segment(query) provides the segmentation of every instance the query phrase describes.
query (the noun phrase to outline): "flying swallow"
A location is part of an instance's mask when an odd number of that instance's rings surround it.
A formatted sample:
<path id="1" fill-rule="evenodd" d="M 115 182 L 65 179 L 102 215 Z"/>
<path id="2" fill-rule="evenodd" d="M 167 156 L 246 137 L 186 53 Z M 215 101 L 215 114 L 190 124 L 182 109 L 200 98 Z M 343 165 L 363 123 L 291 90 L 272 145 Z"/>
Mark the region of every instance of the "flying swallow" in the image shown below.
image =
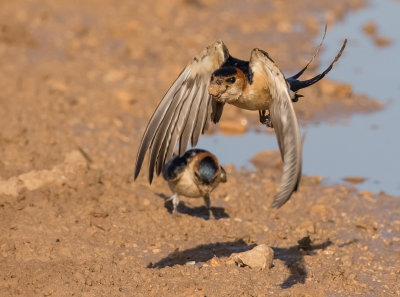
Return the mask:
<path id="1" fill-rule="evenodd" d="M 176 213 L 179 202 L 179 195 L 183 195 L 188 197 L 195 198 L 203 197 L 204 201 L 209 213 L 209 218 L 213 217 L 210 206 L 210 194 L 222 181 L 222 183 L 226 182 L 226 173 L 222 166 L 219 165 L 218 160 L 215 155 L 205 150 L 199 149 L 192 149 L 180 156 L 176 156 L 164 165 L 162 172 L 163 177 L 167 182 L 172 192 L 175 193 L 166 201 L 172 201 L 173 207 L 173 213 Z"/>
<path id="2" fill-rule="evenodd" d="M 193 147 L 197 144 L 199 137 L 207 128 L 210 121 L 216 123 L 220 120 L 225 103 L 248 110 L 258 110 L 261 123 L 274 128 L 283 161 L 283 170 L 279 192 L 274 198 L 271 207 L 279 208 L 289 200 L 293 192 L 297 191 L 301 176 L 302 158 L 302 144 L 298 124 L 292 103 L 297 101 L 301 95 L 296 92 L 301 89 L 311 86 L 320 80 L 329 72 L 340 57 L 347 43 L 346 39 L 337 55 L 326 70 L 313 78 L 303 81 L 298 80 L 319 51 L 319 48 L 307 65 L 295 75 L 286 79 L 279 68 L 266 52 L 258 48 L 252 49 L 249 61 L 240 60 L 230 55 L 228 49 L 222 41 L 217 41 L 207 47 L 186 66 L 164 96 L 156 109 L 147 126 L 140 144 L 136 161 L 135 174 L 135 180 L 141 169 L 146 152 L 149 151 L 149 160 L 148 179 L 151 184 L 155 170 L 158 176 L 166 161 L 170 159 L 177 144 L 179 141 L 179 156 L 185 152 L 189 141 Z"/>

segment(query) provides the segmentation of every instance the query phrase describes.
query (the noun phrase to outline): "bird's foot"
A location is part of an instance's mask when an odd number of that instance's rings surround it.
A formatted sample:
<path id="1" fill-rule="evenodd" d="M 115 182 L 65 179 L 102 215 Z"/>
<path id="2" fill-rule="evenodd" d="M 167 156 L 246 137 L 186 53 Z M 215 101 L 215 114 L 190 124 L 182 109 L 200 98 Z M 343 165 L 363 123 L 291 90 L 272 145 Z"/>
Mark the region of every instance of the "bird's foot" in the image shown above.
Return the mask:
<path id="1" fill-rule="evenodd" d="M 173 195 L 166 200 L 167 201 L 172 201 L 172 206 L 173 206 L 172 210 L 172 214 L 175 216 L 178 216 L 177 207 L 179 203 L 179 197 L 177 193 L 173 193 L 175 194 Z"/>
<path id="2" fill-rule="evenodd" d="M 203 197 L 205 203 L 206 209 L 207 207 L 209 218 L 209 220 L 215 220 L 215 218 L 211 208 L 211 203 L 209 195 L 208 194 Z"/>
<path id="3" fill-rule="evenodd" d="M 209 213 L 209 218 L 207 219 L 212 220 L 216 220 L 216 217 L 214 215 L 212 209 L 211 211 L 211 207 L 208 211 Z"/>
<path id="4" fill-rule="evenodd" d="M 266 125 L 268 127 L 273 128 L 273 125 L 271 119 L 270 114 L 266 115 L 265 113 L 267 112 L 264 110 L 260 111 L 259 112 L 259 118 L 261 123 Z"/>
<path id="5" fill-rule="evenodd" d="M 293 103 L 298 102 L 299 98 L 304 97 L 303 95 L 299 94 L 296 93 L 292 99 L 292 101 Z"/>
<path id="6" fill-rule="evenodd" d="M 181 217 L 181 214 L 175 209 L 172 210 L 172 215 L 174 218 L 178 218 Z"/>

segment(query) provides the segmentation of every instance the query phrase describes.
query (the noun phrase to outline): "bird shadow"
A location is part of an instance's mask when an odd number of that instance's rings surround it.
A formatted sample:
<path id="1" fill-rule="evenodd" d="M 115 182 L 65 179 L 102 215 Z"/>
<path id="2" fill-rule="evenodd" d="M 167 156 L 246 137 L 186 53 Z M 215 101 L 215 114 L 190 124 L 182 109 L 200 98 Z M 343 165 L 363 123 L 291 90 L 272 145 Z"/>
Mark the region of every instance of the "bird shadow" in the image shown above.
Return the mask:
<path id="1" fill-rule="evenodd" d="M 273 247 L 272 248 L 274 251 L 274 259 L 278 259 L 284 262 L 285 266 L 290 270 L 290 274 L 286 280 L 281 284 L 281 288 L 285 289 L 289 288 L 298 283 L 304 284 L 308 274 L 306 268 L 304 259 L 304 255 L 315 255 L 317 250 L 324 249 L 332 244 L 329 238 L 323 242 L 319 244 L 312 244 L 308 235 L 299 240 L 297 245 L 292 246 L 287 248 Z"/>
<path id="2" fill-rule="evenodd" d="M 147 268 L 159 268 L 171 267 L 177 265 L 184 265 L 189 262 L 193 261 L 197 264 L 206 262 L 214 257 L 228 257 L 233 253 L 240 253 L 250 250 L 258 244 L 248 244 L 242 239 L 235 240 L 237 241 L 219 242 L 210 244 L 200 245 L 194 248 L 181 251 L 177 249 L 164 258 L 155 263 L 149 263 Z M 327 247 L 334 244 L 328 239 L 319 244 L 313 244 L 308 236 L 299 240 L 298 244 L 287 248 L 271 247 L 274 252 L 274 258 L 283 261 L 285 265 L 289 270 L 290 274 L 283 282 L 280 286 L 283 289 L 287 289 L 298 283 L 304 284 L 308 274 L 304 259 L 304 255 L 316 255 L 316 250 L 323 250 Z"/>
<path id="3" fill-rule="evenodd" d="M 238 253 L 250 250 L 257 245 L 255 244 L 248 244 L 242 239 L 235 240 L 237 241 L 219 242 L 210 244 L 200 245 L 194 248 L 183 250 L 185 251 L 180 251 L 177 249 L 166 257 L 162 259 L 156 263 L 150 263 L 146 268 L 158 268 L 171 267 L 177 265 L 184 265 L 188 262 L 194 261 L 197 263 L 201 263 L 206 262 L 214 257 L 229 257 L 233 253 Z"/>
<path id="4" fill-rule="evenodd" d="M 195 207 L 188 207 L 183 201 L 179 201 L 179 203 L 177 207 L 177 212 L 181 214 L 186 214 L 195 217 L 206 219 L 210 219 L 208 211 L 206 207 L 205 206 Z M 230 218 L 229 214 L 226 213 L 224 208 L 222 207 L 211 207 L 211 210 L 216 220 L 223 218 Z M 173 208 L 172 203 L 172 201 L 166 201 L 169 197 L 161 193 L 157 193 L 157 194 L 160 198 L 164 199 L 164 205 L 168 212 L 172 213 Z"/>

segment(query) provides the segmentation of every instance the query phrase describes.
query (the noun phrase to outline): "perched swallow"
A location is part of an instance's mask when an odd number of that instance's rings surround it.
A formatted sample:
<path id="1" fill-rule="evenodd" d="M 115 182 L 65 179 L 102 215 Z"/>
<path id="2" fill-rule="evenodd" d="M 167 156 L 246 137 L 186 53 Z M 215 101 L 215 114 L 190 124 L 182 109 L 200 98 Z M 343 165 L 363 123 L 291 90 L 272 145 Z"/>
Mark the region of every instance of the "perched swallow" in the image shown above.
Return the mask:
<path id="1" fill-rule="evenodd" d="M 209 213 L 209 218 L 213 217 L 210 206 L 210 193 L 217 187 L 219 183 L 226 183 L 226 173 L 222 166 L 220 166 L 215 155 L 205 150 L 199 149 L 191 149 L 182 156 L 178 156 L 169 161 L 163 168 L 162 173 L 164 178 L 167 182 L 172 192 L 174 193 L 167 201 L 172 200 L 173 208 L 173 213 L 176 213 L 177 207 L 179 203 L 179 195 L 183 195 L 188 197 L 195 198 L 203 197 L 204 201 Z"/>
<path id="2" fill-rule="evenodd" d="M 145 130 L 137 155 L 135 173 L 135 180 L 140 171 L 147 150 L 149 150 L 149 165 L 148 176 L 150 184 L 153 178 L 154 169 L 159 176 L 166 161 L 171 157 L 179 140 L 179 156 L 184 153 L 190 140 L 192 146 L 196 146 L 199 137 L 207 128 L 210 119 L 216 124 L 220 119 L 225 103 L 249 110 L 258 110 L 261 122 L 274 128 L 283 161 L 283 171 L 280 190 L 275 197 L 271 207 L 279 208 L 288 201 L 294 191 L 297 191 L 301 176 L 302 158 L 302 146 L 299 129 L 292 102 L 296 102 L 300 96 L 297 91 L 312 85 L 323 78 L 332 68 L 334 64 L 340 57 L 348 41 L 345 40 L 340 50 L 328 68 L 322 73 L 308 80 L 300 81 L 299 77 L 303 74 L 317 53 L 313 56 L 311 60 L 302 70 L 292 77 L 286 79 L 280 70 L 266 52 L 257 48 L 252 50 L 249 61 L 240 60 L 231 56 L 228 49 L 222 41 L 218 41 L 208 46 L 186 66 L 167 92 L 156 109 Z"/>

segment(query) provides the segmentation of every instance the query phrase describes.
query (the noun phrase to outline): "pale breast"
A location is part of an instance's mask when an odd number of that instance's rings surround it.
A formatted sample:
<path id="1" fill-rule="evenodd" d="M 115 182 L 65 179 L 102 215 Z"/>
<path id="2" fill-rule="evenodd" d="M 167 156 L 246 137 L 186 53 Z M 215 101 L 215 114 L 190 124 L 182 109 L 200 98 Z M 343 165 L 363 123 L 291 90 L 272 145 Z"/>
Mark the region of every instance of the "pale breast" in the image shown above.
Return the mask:
<path id="1" fill-rule="evenodd" d="M 202 197 L 204 194 L 199 188 L 193 180 L 193 178 L 189 171 L 185 171 L 182 175 L 180 179 L 173 181 L 169 181 L 169 185 L 172 191 L 177 193 L 188 197 L 195 198 Z"/>
<path id="2" fill-rule="evenodd" d="M 254 75 L 253 81 L 251 85 L 249 84 L 247 85 L 242 94 L 237 101 L 230 103 L 238 107 L 249 110 L 268 110 L 270 106 L 272 101 L 272 97 L 268 87 L 268 85 L 264 75 L 256 74 L 258 75 Z"/>
<path id="3" fill-rule="evenodd" d="M 249 110 L 268 110 L 272 101 L 271 95 L 270 94 L 268 90 L 264 90 L 256 92 L 251 92 L 243 93 L 243 94 L 237 101 L 230 103 L 240 108 L 246 109 Z"/>

